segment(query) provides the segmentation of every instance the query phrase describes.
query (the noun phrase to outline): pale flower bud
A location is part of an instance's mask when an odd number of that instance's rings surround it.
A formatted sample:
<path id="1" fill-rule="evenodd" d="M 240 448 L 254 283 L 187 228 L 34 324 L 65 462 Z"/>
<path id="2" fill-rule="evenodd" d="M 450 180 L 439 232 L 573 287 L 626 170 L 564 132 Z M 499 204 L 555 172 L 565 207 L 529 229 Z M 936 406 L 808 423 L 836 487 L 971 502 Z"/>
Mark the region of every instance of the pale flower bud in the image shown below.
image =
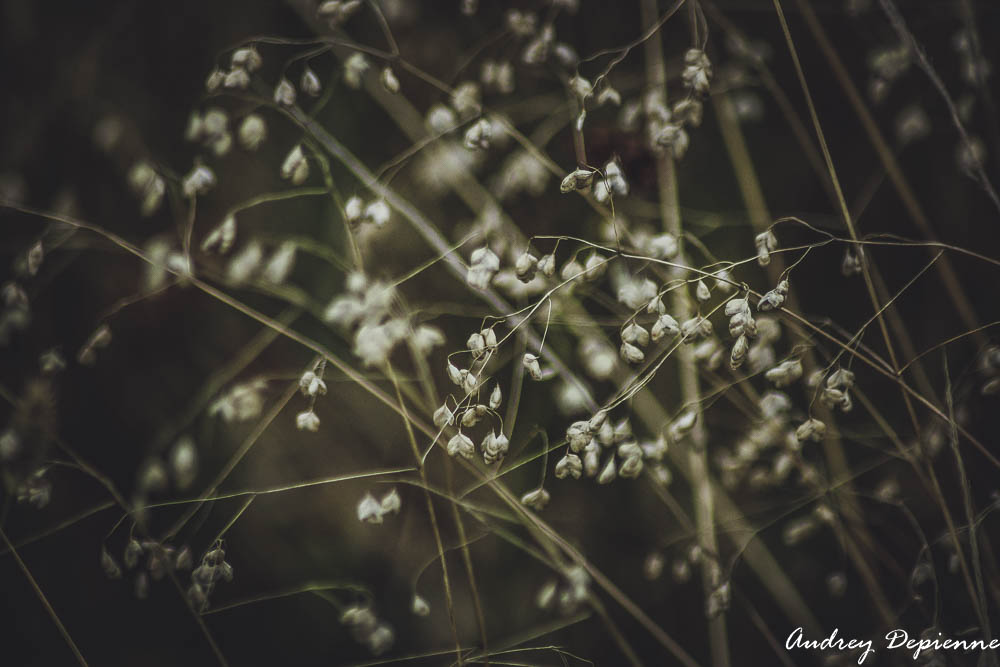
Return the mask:
<path id="1" fill-rule="evenodd" d="M 296 420 L 296 425 L 299 430 L 314 432 L 318 431 L 320 421 L 317 415 L 311 410 L 298 413 Z"/>
<path id="2" fill-rule="evenodd" d="M 300 89 L 307 94 L 314 97 L 319 95 L 322 87 L 318 77 L 314 71 L 307 66 L 303 71 L 300 81 Z"/>
<path id="3" fill-rule="evenodd" d="M 498 409 L 502 401 L 502 393 L 498 383 L 494 388 L 490 396 L 489 401 L 489 405 L 490 409 L 494 410 Z"/>
<path id="4" fill-rule="evenodd" d="M 580 479 L 583 469 L 583 463 L 579 456 L 572 453 L 568 453 L 559 460 L 555 467 L 555 476 L 560 479 L 564 479 L 568 477 L 575 479 Z"/>
<path id="5" fill-rule="evenodd" d="M 522 364 L 527 371 L 530 377 L 535 380 L 542 380 L 542 373 L 539 361 L 537 356 L 531 353 L 525 353 L 522 359 Z"/>
<path id="6" fill-rule="evenodd" d="M 451 457 L 460 456 L 470 461 L 475 453 L 475 446 L 471 439 L 460 433 L 456 433 L 449 441 L 447 445 L 447 452 Z"/>
<path id="7" fill-rule="evenodd" d="M 523 495 L 521 499 L 521 503 L 537 511 L 543 510 L 550 500 L 550 495 L 544 488 L 540 488 L 531 491 Z"/>
<path id="8" fill-rule="evenodd" d="M 289 107 L 295 104 L 296 98 L 296 93 L 293 85 L 287 79 L 282 78 L 276 87 L 273 96 L 274 102 L 279 105 Z"/>
<path id="9" fill-rule="evenodd" d="M 398 93 L 400 89 L 400 83 L 393 70 L 389 67 L 385 67 L 381 72 L 380 81 L 384 89 L 388 92 L 394 94 Z"/>
<path id="10" fill-rule="evenodd" d="M 441 405 L 433 414 L 433 423 L 440 429 L 453 424 L 454 422 L 454 415 L 447 405 Z"/>
<path id="11" fill-rule="evenodd" d="M 238 131 L 238 139 L 241 146 L 247 150 L 254 151 L 261 145 L 266 138 L 267 134 L 267 130 L 265 122 L 262 117 L 256 114 L 249 114 L 242 122 Z"/>

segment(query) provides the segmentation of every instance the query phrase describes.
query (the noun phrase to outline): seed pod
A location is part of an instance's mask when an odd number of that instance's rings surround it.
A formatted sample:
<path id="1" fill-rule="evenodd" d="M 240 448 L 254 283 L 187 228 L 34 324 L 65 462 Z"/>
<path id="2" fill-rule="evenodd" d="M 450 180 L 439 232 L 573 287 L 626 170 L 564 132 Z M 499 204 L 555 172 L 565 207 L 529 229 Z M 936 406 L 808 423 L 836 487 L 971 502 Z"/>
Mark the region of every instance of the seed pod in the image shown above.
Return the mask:
<path id="1" fill-rule="evenodd" d="M 522 364 L 527 371 L 530 377 L 534 380 L 542 380 L 542 371 L 537 356 L 531 353 L 525 353 L 522 359 Z"/>
<path id="2" fill-rule="evenodd" d="M 543 510 L 550 500 L 550 495 L 544 488 L 540 488 L 528 492 L 521 497 L 521 503 L 538 511 Z"/>
<path id="3" fill-rule="evenodd" d="M 826 426 L 823 422 L 814 418 L 810 418 L 797 427 L 795 435 L 799 442 L 813 441 L 818 442 L 822 440 L 825 434 Z"/>
<path id="4" fill-rule="evenodd" d="M 514 271 L 517 278 L 526 284 L 534 278 L 539 263 L 537 258 L 527 250 L 519 256 L 515 263 Z"/>
<path id="5" fill-rule="evenodd" d="M 414 615 L 422 617 L 428 616 L 430 612 L 430 608 L 427 602 L 419 595 L 414 595 L 414 597 L 411 606 L 411 610 Z"/>
<path id="6" fill-rule="evenodd" d="M 747 356 L 749 349 L 749 343 L 746 335 L 739 335 L 731 350 L 730 363 L 730 367 L 734 370 L 738 369 L 744 362 Z"/>
<path id="7" fill-rule="evenodd" d="M 582 473 L 583 467 L 583 463 L 578 455 L 571 453 L 566 453 L 557 463 L 555 467 L 555 476 L 560 479 L 564 479 L 568 477 L 575 479 L 579 479 Z"/>
<path id="8" fill-rule="evenodd" d="M 481 118 L 467 129 L 464 136 L 463 143 L 466 148 L 472 150 L 488 150 L 491 144 L 492 136 L 492 125 L 485 118 Z"/>
<path id="9" fill-rule="evenodd" d="M 380 81 L 384 89 L 388 92 L 394 94 L 398 93 L 400 89 L 400 83 L 393 70 L 389 67 L 385 67 L 381 72 Z"/>
<path id="10" fill-rule="evenodd" d="M 262 117 L 257 114 L 249 114 L 243 120 L 238 131 L 238 139 L 241 146 L 247 150 L 254 151 L 261 145 L 266 138 L 267 134 L 267 130 L 265 122 Z"/>
<path id="11" fill-rule="evenodd" d="M 509 449 L 509 440 L 502 432 L 498 435 L 494 436 L 493 430 L 483 439 L 482 448 L 484 461 L 488 466 L 504 458 Z"/>
<path id="12" fill-rule="evenodd" d="M 490 396 L 489 401 L 489 405 L 490 409 L 494 410 L 498 409 L 502 401 L 502 393 L 498 383 L 496 384 Z"/>
<path id="13" fill-rule="evenodd" d="M 293 85 L 287 79 L 282 78 L 276 87 L 273 96 L 274 102 L 279 105 L 289 107 L 294 105 L 296 100 L 296 93 Z"/>
<path id="14" fill-rule="evenodd" d="M 433 423 L 440 429 L 453 424 L 454 422 L 454 415 L 447 405 L 442 405 L 433 413 Z"/>
<path id="15" fill-rule="evenodd" d="M 700 303 L 704 303 L 711 299 L 711 292 L 703 280 L 699 280 L 696 285 L 695 294 L 696 300 Z"/>
<path id="16" fill-rule="evenodd" d="M 661 314 L 654 324 L 651 331 L 651 337 L 653 341 L 657 341 L 666 336 L 676 336 L 680 331 L 680 327 L 674 318 L 668 314 Z"/>
<path id="17" fill-rule="evenodd" d="M 256 48 L 253 45 L 240 48 L 233 52 L 231 63 L 232 68 L 242 68 L 249 72 L 253 72 L 259 69 L 263 64 L 262 58 Z"/>
<path id="18" fill-rule="evenodd" d="M 394 487 L 381 499 L 380 503 L 381 509 L 383 514 L 387 514 L 394 513 L 398 514 L 401 509 L 401 499 L 398 492 Z"/>
<path id="19" fill-rule="evenodd" d="M 460 456 L 470 461 L 475 453 L 475 446 L 471 439 L 460 433 L 456 433 L 449 441 L 447 445 L 447 451 L 450 456 Z"/>
<path id="20" fill-rule="evenodd" d="M 618 476 L 622 478 L 631 479 L 637 478 L 643 469 L 643 460 L 641 454 L 625 457 L 620 465 L 617 472 Z"/>
<path id="21" fill-rule="evenodd" d="M 643 351 L 635 345 L 624 341 L 620 348 L 620 353 L 622 358 L 629 363 L 636 364 L 642 363 L 645 358 Z"/>
<path id="22" fill-rule="evenodd" d="M 580 452 L 589 445 L 592 440 L 592 431 L 588 422 L 584 421 L 576 421 L 567 428 L 566 434 L 566 438 L 572 452 Z"/>
<path id="23" fill-rule="evenodd" d="M 622 331 L 621 336 L 623 341 L 640 347 L 644 347 L 648 344 L 650 337 L 649 332 L 643 327 L 631 321 Z"/>
<path id="24" fill-rule="evenodd" d="M 485 354 L 486 348 L 485 341 L 481 333 L 472 333 L 467 340 L 467 347 L 472 354 L 474 359 L 478 360 Z"/>
<path id="25" fill-rule="evenodd" d="M 614 455 L 608 457 L 607 461 L 597 478 L 597 483 L 603 485 L 611 483 L 617 475 Z"/>
<path id="26" fill-rule="evenodd" d="M 383 513 L 381 505 L 370 492 L 364 495 L 357 506 L 357 517 L 360 522 L 375 524 L 383 524 Z"/>
<path id="27" fill-rule="evenodd" d="M 542 257 L 538 262 L 538 270 L 542 272 L 545 276 L 550 278 L 554 276 L 556 267 L 555 258 L 554 254 L 549 254 Z"/>
<path id="28" fill-rule="evenodd" d="M 562 181 L 560 185 L 560 192 L 567 193 L 576 190 L 584 190 L 592 186 L 594 171 L 587 169 L 578 168 L 567 175 Z"/>
<path id="29" fill-rule="evenodd" d="M 755 244 L 758 254 L 758 262 L 760 266 L 767 266 L 770 262 L 770 253 L 774 251 L 777 247 L 777 237 L 769 230 L 758 234 L 755 238 Z"/>
<path id="30" fill-rule="evenodd" d="M 314 97 L 318 96 L 320 93 L 322 88 L 318 77 L 314 71 L 307 66 L 303 71 L 300 81 L 300 89 L 304 92 Z"/>

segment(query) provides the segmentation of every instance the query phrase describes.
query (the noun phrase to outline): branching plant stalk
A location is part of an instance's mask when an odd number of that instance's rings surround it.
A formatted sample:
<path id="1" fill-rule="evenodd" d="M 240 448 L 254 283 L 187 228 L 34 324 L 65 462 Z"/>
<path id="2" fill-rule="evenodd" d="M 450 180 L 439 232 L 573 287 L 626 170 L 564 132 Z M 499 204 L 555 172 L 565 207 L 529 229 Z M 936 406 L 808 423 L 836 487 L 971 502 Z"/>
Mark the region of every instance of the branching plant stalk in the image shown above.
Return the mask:
<path id="1" fill-rule="evenodd" d="M 692 346 L 682 345 L 678 352 L 681 398 L 688 408 L 697 411 L 696 424 L 689 435 L 690 449 L 687 455 L 690 479 L 694 493 L 695 522 L 698 534 L 698 543 L 708 557 L 702 568 L 702 583 L 706 600 L 720 584 L 719 552 L 714 523 L 714 496 L 708 467 L 707 438 L 700 406 L 699 376 Z M 673 157 L 664 152 L 656 158 L 657 187 L 663 228 L 678 240 L 678 263 L 686 264 L 675 167 Z M 651 95 L 655 95 L 665 108 L 667 103 L 666 74 L 660 34 L 658 30 L 644 43 L 646 72 Z M 728 667 L 730 661 L 725 613 L 717 613 L 708 620 L 710 650 L 713 664 L 717 667 Z M 674 315 L 683 321 L 689 318 L 693 310 L 688 289 L 672 290 L 672 304 Z M 644 28 L 655 23 L 658 14 L 655 0 L 640 0 L 640 12 Z"/>

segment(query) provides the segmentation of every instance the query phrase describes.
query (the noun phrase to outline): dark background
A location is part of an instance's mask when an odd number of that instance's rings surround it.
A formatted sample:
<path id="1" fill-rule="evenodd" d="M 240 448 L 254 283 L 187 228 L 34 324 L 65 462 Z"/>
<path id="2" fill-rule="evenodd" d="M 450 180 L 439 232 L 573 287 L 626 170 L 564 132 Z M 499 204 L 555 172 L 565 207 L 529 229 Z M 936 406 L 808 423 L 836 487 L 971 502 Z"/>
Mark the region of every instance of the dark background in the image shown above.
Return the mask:
<path id="1" fill-rule="evenodd" d="M 295 2 L 36 2 L 0 1 L 0 196 L 40 209 L 66 212 L 140 243 L 156 234 L 176 235 L 177 221 L 164 211 L 144 220 L 124 180 L 128 168 L 141 157 L 183 175 L 198 150 L 181 140 L 189 113 L 201 103 L 208 69 L 251 36 L 310 37 L 314 29 Z M 58 434 L 129 496 L 136 470 L 200 387 L 261 327 L 194 290 L 177 288 L 114 315 L 114 345 L 95 369 L 72 364 L 73 353 L 116 301 L 134 294 L 143 270 L 136 259 L 83 234 L 49 257 L 29 292 L 34 309 L 31 328 L 0 351 L 0 380 L 7 395 L 18 396 L 35 372 L 38 353 L 59 345 L 71 361 L 54 392 Z M 415 509 L 375 532 L 354 521 L 354 503 L 372 485 L 363 481 L 260 498 L 226 537 L 237 580 L 220 586 L 213 601 L 220 605 L 311 581 L 334 580 L 366 584 L 398 635 L 391 656 L 450 646 L 438 566 L 429 567 L 418 588 L 435 611 L 427 620 L 409 616 L 410 576 L 434 553 L 417 488 L 400 487 L 406 507 Z M 97 563 L 102 541 L 120 514 L 111 508 L 18 550 L 90 665 L 211 665 L 213 654 L 170 583 L 155 584 L 147 601 L 133 598 L 128 580 L 106 581 Z M 644 582 L 640 567 L 651 548 L 680 554 L 691 540 L 639 485 L 579 488 L 556 481 L 547 518 L 698 659 L 707 661 L 699 583 Z M 294 431 L 295 400 L 229 482 L 233 489 L 252 488 L 364 468 L 409 465 L 402 426 L 375 408 L 359 388 L 341 379 L 319 409 L 324 427 L 315 436 Z M 897 155 L 940 240 L 997 258 L 999 212 L 954 162 L 959 140 L 942 100 L 914 66 L 872 112 L 889 138 L 899 109 L 917 102 L 933 122 L 930 135 Z M 325 600 L 306 595 L 254 604 L 204 618 L 230 664 L 345 664 L 366 659 Z M 823 580 L 834 569 L 848 568 L 840 547 L 827 534 L 792 550 L 781 545 L 782 496 L 759 498 L 747 492 L 746 508 L 820 620 L 850 636 L 867 636 L 877 621 L 861 582 L 849 571 L 846 597 L 829 598 Z M 692 231 L 722 257 L 747 247 L 751 236 L 709 102 L 705 121 L 680 169 L 681 200 Z M 843 233 L 838 215 L 767 90 L 758 87 L 764 118 L 743 126 L 773 215 L 798 215 L 825 229 Z M 849 203 L 883 176 L 874 150 L 790 1 L 785 7 Z M 462 17 L 451 0 L 413 3 L 390 20 L 404 57 L 447 81 L 457 59 L 492 34 L 501 23 L 501 3 L 485 2 L 476 18 Z M 532 599 L 549 574 L 512 545 L 489 535 L 472 546 L 491 636 L 505 637 L 546 622 Z M 72 665 L 72 656 L 9 553 L 0 556 L 0 664 Z M 367 96 L 343 93 L 319 120 L 370 165 L 378 165 L 410 144 Z M 866 295 L 839 279 L 840 247 L 817 251 L 797 276 L 808 312 L 823 313 L 851 332 L 871 315 Z M 277 185 L 275 172 L 296 131 L 270 116 L 271 139 L 252 160 L 236 151 L 216 164 L 225 181 L 199 212 L 209 221 L 231 201 Z M 73 469 L 52 469 L 53 501 L 41 511 L 5 499 L 4 530 L 15 543 L 106 499 L 105 490 Z M 878 7 L 854 18 L 837 2 L 815 2 L 815 9 L 859 88 L 866 89 L 868 52 L 896 40 Z M 968 91 L 950 40 L 962 24 L 959 2 L 900 2 L 901 9 L 953 95 Z M 633 4 L 584 1 L 577 15 L 559 17 L 558 33 L 584 54 L 633 40 L 641 27 Z M 803 102 L 771 2 L 727 0 L 717 6 L 744 31 L 772 46 L 771 69 L 808 126 Z M 962 331 L 946 294 L 933 276 L 917 284 L 897 305 L 920 350 Z M 974 343 L 950 346 L 948 359 L 971 430 L 992 449 L 996 439 L 996 399 L 977 397 Z M 527 233 L 583 233 L 596 227 L 554 197 L 515 200 L 507 210 Z M 871 502 L 865 514 L 889 560 L 911 569 L 919 546 L 901 515 Z M 920 238 L 889 184 L 884 182 L 858 217 L 860 230 Z M 320 208 L 298 203 L 267 210 L 251 223 L 273 233 L 310 233 L 337 243 Z M 944 527 L 904 464 L 888 463 L 858 475 L 858 486 L 868 491 L 889 475 L 901 480 L 909 508 L 934 540 Z M 955 258 L 962 283 L 983 324 L 998 319 L 996 266 Z M 622 659 L 598 621 L 590 620 L 545 639 L 604 665 Z M 246 432 L 228 433 L 204 416 L 187 428 L 202 445 L 200 486 L 224 462 Z M 0 209 L 0 264 L 4 272 L 45 227 L 39 217 Z M 309 353 L 281 339 L 269 346 L 246 373 L 294 378 L 309 361 Z M 729 626 L 735 665 L 774 659 L 751 618 L 734 610 Z M 750 574 L 737 567 L 733 588 L 753 605 L 780 640 L 793 628 Z M 968 127 L 986 142 L 988 175 L 999 182 L 994 90 L 979 96 Z M 893 292 L 927 262 L 926 253 L 910 248 L 876 250 L 874 257 Z M 905 573 L 874 562 L 905 623 L 926 624 Z M 957 579 L 948 579 L 939 623 L 953 633 L 976 623 Z M 427 307 L 439 289 L 447 302 L 482 308 L 441 274 L 430 272 L 407 295 Z M 972 3 L 987 60 L 996 65 L 1000 7 L 986 1 Z M 338 291 L 342 276 L 304 263 L 295 278 L 321 304 Z M 183 536 L 198 552 L 240 505 L 226 500 L 194 522 L 199 529 Z M 398 275 L 426 258 L 407 232 L 387 247 L 386 274 Z M 966 460 L 978 509 L 985 509 L 996 487 L 996 471 L 970 451 Z M 520 422 L 558 433 L 563 423 L 539 395 L 526 397 Z M 654 200 L 653 161 L 636 150 L 625 162 L 635 192 Z M 589 148 L 594 163 L 624 150 L 621 136 L 598 129 L 611 118 L 599 115 Z M 630 619 L 614 611 L 623 631 L 649 664 L 662 664 L 658 647 Z M 439 211 L 440 220 L 468 221 L 455 202 L 421 202 L 421 191 L 401 178 L 403 194 Z M 109 152 L 94 145 L 95 125 L 110 116 L 121 121 L 121 137 Z M 676 61 L 688 44 L 684 17 L 664 28 L 666 51 Z M 369 15 L 348 25 L 352 38 L 382 46 L 381 34 Z M 469 644 L 476 636 L 465 586 L 459 587 L 459 627 Z M 441 95 L 403 76 L 404 91 L 423 110 Z M 573 164 L 571 136 L 563 131 L 546 148 L 559 164 Z M 519 78 L 521 104 L 546 91 L 552 81 L 529 75 Z M 348 348 L 306 316 L 297 324 L 347 356 Z M 949 458 L 941 474 L 946 498 L 958 513 L 959 492 Z M 273 63 L 296 53 L 294 47 L 266 47 L 264 79 L 274 80 Z M 621 65 L 620 81 L 642 80 L 642 48 Z M 708 50 L 718 68 L 730 59 L 714 26 Z M 898 396 L 891 397 L 885 413 L 910 438 Z M 941 354 L 931 354 L 926 367 L 944 395 Z M 852 449 L 852 464 L 867 471 L 874 458 L 862 446 Z M 246 301 L 276 316 L 280 304 L 246 293 Z M 472 325 L 445 323 L 452 348 Z M 889 395 L 892 386 L 867 377 L 873 396 Z M 512 479 L 513 488 L 528 488 L 535 471 Z M 463 582 L 458 555 L 450 557 L 453 576 Z M 119 555 L 124 530 L 106 542 Z M 996 536 L 995 519 L 985 519 L 982 533 Z M 335 77 L 332 58 L 322 76 Z M 857 421 L 859 443 L 868 425 Z"/>

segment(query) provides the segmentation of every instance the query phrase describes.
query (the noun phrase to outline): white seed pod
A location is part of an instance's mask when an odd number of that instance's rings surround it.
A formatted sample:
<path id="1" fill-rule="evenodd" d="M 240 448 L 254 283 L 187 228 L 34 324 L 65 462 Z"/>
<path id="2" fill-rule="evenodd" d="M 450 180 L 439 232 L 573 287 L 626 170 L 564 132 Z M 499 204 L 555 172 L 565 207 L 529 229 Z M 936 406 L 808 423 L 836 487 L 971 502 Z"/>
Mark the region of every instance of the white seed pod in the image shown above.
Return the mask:
<path id="1" fill-rule="evenodd" d="M 538 265 L 538 259 L 527 250 L 520 254 L 516 260 L 514 269 L 516 277 L 523 282 L 527 283 L 534 279 Z"/>
<path id="2" fill-rule="evenodd" d="M 474 251 L 471 256 L 469 269 L 467 275 L 467 284 L 472 287 L 483 290 L 487 289 L 490 283 L 500 268 L 500 259 L 487 245 Z"/>
<path id="3" fill-rule="evenodd" d="M 382 71 L 380 77 L 380 82 L 383 88 L 388 92 L 392 94 L 397 94 L 400 90 L 400 83 L 397 77 L 391 67 L 385 67 Z"/>
<path id="4" fill-rule="evenodd" d="M 743 314 L 749 312 L 749 304 L 746 298 L 737 297 L 732 299 L 727 302 L 724 309 L 725 315 L 731 317 L 739 314 Z"/>
<path id="5" fill-rule="evenodd" d="M 428 616 L 430 612 L 429 604 L 420 596 L 415 594 L 411 606 L 411 610 L 414 615 L 422 617 Z"/>
<path id="6" fill-rule="evenodd" d="M 646 313 L 652 315 L 662 315 L 666 313 L 666 308 L 661 297 L 658 295 L 651 299 L 646 306 Z"/>
<path id="7" fill-rule="evenodd" d="M 436 327 L 426 324 L 421 324 L 416 327 L 412 335 L 411 343 L 415 351 L 421 356 L 426 358 L 434 348 L 439 346 L 445 343 L 445 337 L 442 331 Z"/>
<path id="8" fill-rule="evenodd" d="M 571 477 L 578 480 L 581 476 L 583 471 L 583 463 L 578 455 L 571 453 L 566 453 L 557 463 L 555 467 L 555 476 L 560 479 Z"/>
<path id="9" fill-rule="evenodd" d="M 538 488 L 523 495 L 521 499 L 521 503 L 537 511 L 543 510 L 550 500 L 550 494 L 543 488 Z"/>
<path id="10" fill-rule="evenodd" d="M 391 214 L 391 209 L 385 200 L 379 199 L 370 203 L 365 207 L 364 214 L 364 219 L 372 223 L 377 227 L 382 227 L 390 220 Z"/>
<path id="11" fill-rule="evenodd" d="M 257 114 L 250 114 L 245 117 L 240 125 L 237 136 L 240 144 L 244 149 L 252 151 L 257 150 L 267 137 L 267 128 L 265 122 L 261 116 Z"/>
<path id="12" fill-rule="evenodd" d="M 680 327 L 674 318 L 668 314 L 664 313 L 658 317 L 651 330 L 651 337 L 653 341 L 657 341 L 666 336 L 676 336 L 680 331 Z"/>
<path id="13" fill-rule="evenodd" d="M 231 60 L 231 68 L 243 68 L 248 72 L 252 72 L 256 71 L 262 67 L 263 62 L 261 57 L 255 46 L 251 46 L 239 48 L 233 52 Z"/>
<path id="14" fill-rule="evenodd" d="M 476 425 L 481 419 L 480 411 L 474 407 L 470 407 L 463 412 L 461 423 L 463 427 L 470 428 Z"/>
<path id="15" fill-rule="evenodd" d="M 480 103 L 480 87 L 475 81 L 466 81 L 457 85 L 454 90 L 451 99 L 452 106 L 461 118 L 467 118 L 479 113 L 481 108 Z"/>
<path id="16" fill-rule="evenodd" d="M 475 453 L 475 446 L 472 440 L 468 437 L 461 433 L 456 433 L 449 441 L 447 445 L 447 453 L 453 457 L 459 456 L 468 460 L 472 459 Z"/>
<path id="17" fill-rule="evenodd" d="M 593 181 L 594 171 L 589 169 L 578 168 L 571 172 L 561 181 L 560 190 L 564 194 L 576 190 L 584 190 L 591 187 Z"/>
<path id="18" fill-rule="evenodd" d="M 401 509 L 401 498 L 396 488 L 392 488 L 380 501 L 381 510 L 383 514 L 387 514 L 394 513 L 398 514 Z"/>
<path id="19" fill-rule="evenodd" d="M 599 458 L 601 449 L 597 442 L 592 441 L 585 449 L 583 459 L 584 467 L 584 471 L 587 477 L 594 477 L 598 472 L 600 466 L 600 462 Z"/>
<path id="20" fill-rule="evenodd" d="M 588 420 L 587 425 L 591 433 L 597 431 L 606 423 L 608 416 L 608 411 L 603 409 L 598 411 Z"/>
<path id="21" fill-rule="evenodd" d="M 214 172 L 205 165 L 196 165 L 184 178 L 182 182 L 182 189 L 184 196 L 189 198 L 206 193 L 216 184 L 216 178 Z"/>
<path id="22" fill-rule="evenodd" d="M 617 475 L 622 478 L 631 479 L 635 479 L 641 474 L 643 467 L 643 460 L 641 454 L 623 458 L 622 462 L 617 471 Z"/>
<path id="23" fill-rule="evenodd" d="M 462 376 L 462 387 L 467 393 L 471 394 L 477 388 L 479 379 L 478 376 L 470 371 L 464 370 L 461 372 Z"/>
<path id="24" fill-rule="evenodd" d="M 498 384 L 496 384 L 489 398 L 489 407 L 493 410 L 497 410 L 500 406 L 502 402 L 502 392 Z"/>
<path id="25" fill-rule="evenodd" d="M 491 144 L 492 136 L 492 126 L 489 121 L 484 118 L 480 118 L 466 130 L 463 140 L 463 144 L 467 149 L 474 150 L 488 150 Z"/>
<path id="26" fill-rule="evenodd" d="M 810 418 L 797 427 L 795 433 L 796 439 L 800 442 L 813 441 L 818 442 L 822 440 L 825 434 L 826 426 L 822 421 L 814 418 Z"/>
<path id="27" fill-rule="evenodd" d="M 206 252 L 212 251 L 216 251 L 220 254 L 226 254 L 231 249 L 236 237 L 236 223 L 234 215 L 229 215 L 214 229 L 205 237 L 201 245 L 201 249 Z"/>
<path id="28" fill-rule="evenodd" d="M 492 430 L 483 441 L 482 446 L 484 462 L 489 465 L 501 460 L 505 457 L 509 449 L 509 440 L 502 432 L 495 437 Z"/>
<path id="29" fill-rule="evenodd" d="M 633 322 L 622 328 L 621 337 L 623 342 L 632 344 L 640 347 L 644 347 L 649 343 L 650 335 L 648 331 L 643 327 Z"/>
<path id="30" fill-rule="evenodd" d="M 458 122 L 457 116 L 453 110 L 442 104 L 438 103 L 433 105 L 428 111 L 425 122 L 429 130 L 436 134 L 443 134 L 454 129 Z"/>
<path id="31" fill-rule="evenodd" d="M 453 424 L 454 422 L 454 415 L 447 405 L 443 403 L 433 414 L 433 422 L 438 429 L 442 429 Z"/>
<path id="32" fill-rule="evenodd" d="M 235 67 L 225 74 L 223 81 L 223 87 L 232 90 L 246 90 L 249 86 L 251 81 L 249 73 L 243 67 Z"/>
<path id="33" fill-rule="evenodd" d="M 531 353 L 525 353 L 522 359 L 522 365 L 527 371 L 530 377 L 534 380 L 542 380 L 542 373 L 539 361 L 537 356 Z"/>
<path id="34" fill-rule="evenodd" d="M 612 436 L 610 444 L 619 444 L 631 438 L 633 434 L 632 425 L 627 416 L 612 426 Z M 609 444 L 606 438 L 602 439 L 603 444 Z"/>
<path id="35" fill-rule="evenodd" d="M 653 237 L 649 239 L 647 246 L 650 256 L 659 259 L 670 259 L 674 257 L 678 254 L 679 248 L 677 238 L 667 232 Z"/>
<path id="36" fill-rule="evenodd" d="M 207 93 L 215 93 L 223 84 L 227 75 L 219 68 L 214 68 L 207 77 L 205 81 L 205 88 Z"/>
<path id="37" fill-rule="evenodd" d="M 287 79 L 282 78 L 279 82 L 274 91 L 273 100 L 278 105 L 289 107 L 294 105 L 296 100 L 296 94 L 294 86 Z"/>
<path id="38" fill-rule="evenodd" d="M 572 451 L 578 453 L 586 448 L 592 441 L 592 436 L 593 432 L 590 427 L 589 422 L 585 421 L 576 421 L 567 428 L 566 435 L 566 439 L 569 446 Z"/>
<path id="39" fill-rule="evenodd" d="M 179 439 L 172 448 L 169 457 L 171 471 L 176 485 L 179 490 L 183 491 L 190 487 L 197 477 L 198 466 L 197 459 L 197 450 L 192 438 L 186 436 Z"/>
<path id="40" fill-rule="evenodd" d="M 698 280 L 696 284 L 695 295 L 696 300 L 700 303 L 704 303 L 711 299 L 711 292 L 703 280 Z"/>
<path id="41" fill-rule="evenodd" d="M 364 76 L 370 68 L 370 63 L 367 57 L 363 54 L 359 52 L 354 52 L 344 63 L 344 79 L 346 84 L 350 87 L 358 90 L 362 85 Z"/>
<path id="42" fill-rule="evenodd" d="M 318 431 L 320 423 L 320 421 L 318 417 L 312 409 L 298 413 L 296 417 L 296 426 L 298 430 L 313 432 Z"/>
<path id="43" fill-rule="evenodd" d="M 620 354 L 623 360 L 632 364 L 638 364 L 643 362 L 645 358 L 643 351 L 638 347 L 630 343 L 624 342 L 620 348 Z"/>
<path id="44" fill-rule="evenodd" d="M 672 441 L 677 442 L 692 430 L 697 423 L 698 414 L 695 410 L 689 409 L 679 415 L 671 424 L 669 428 L 669 434 Z"/>
<path id="45" fill-rule="evenodd" d="M 280 285 L 284 283 L 293 268 L 297 247 L 293 241 L 287 241 L 282 243 L 265 265 L 261 275 L 264 280 L 274 285 Z"/>
<path id="46" fill-rule="evenodd" d="M 538 262 L 538 270 L 542 272 L 543 275 L 550 278 L 555 275 L 556 263 L 554 254 L 546 254 Z"/>
<path id="47" fill-rule="evenodd" d="M 615 458 L 612 454 L 608 458 L 603 468 L 597 477 L 597 483 L 603 485 L 609 484 L 616 478 L 617 474 L 615 462 Z"/>
<path id="48" fill-rule="evenodd" d="M 301 90 L 307 94 L 314 97 L 318 96 L 321 92 L 322 88 L 319 78 L 313 70 L 307 66 L 304 69 L 301 76 L 299 85 Z"/>
<path id="49" fill-rule="evenodd" d="M 365 494 L 359 502 L 356 510 L 358 521 L 373 524 L 383 524 L 383 513 L 381 505 L 370 492 Z"/>
<path id="50" fill-rule="evenodd" d="M 463 385 L 463 380 L 462 371 L 457 367 L 449 361 L 446 368 L 449 379 L 455 384 L 459 386 Z"/>
<path id="51" fill-rule="evenodd" d="M 682 79 L 686 87 L 699 95 L 703 95 L 708 92 L 712 75 L 712 65 L 704 51 L 698 48 L 691 48 L 685 54 L 685 66 L 682 72 Z"/>
<path id="52" fill-rule="evenodd" d="M 758 303 L 758 311 L 765 312 L 775 310 L 779 308 L 784 304 L 788 290 L 788 280 L 781 280 L 776 287 L 762 296 Z"/>
<path id="53" fill-rule="evenodd" d="M 730 367 L 734 370 L 738 369 L 745 362 L 749 348 L 749 342 L 746 335 L 739 335 L 732 348 L 730 358 Z"/>
<path id="54" fill-rule="evenodd" d="M 600 278 L 607 272 L 607 262 L 604 257 L 595 251 L 589 255 L 584 265 L 585 269 L 584 279 L 593 281 Z"/>
<path id="55" fill-rule="evenodd" d="M 759 234 L 755 238 L 755 245 L 758 255 L 758 264 L 761 266 L 767 266 L 770 262 L 770 253 L 774 251 L 777 247 L 777 239 L 772 231 L 768 230 Z"/>
<path id="56" fill-rule="evenodd" d="M 581 278 L 585 272 L 584 266 L 574 257 L 563 265 L 560 271 L 560 278 L 564 281 L 568 281 Z"/>
<path id="57" fill-rule="evenodd" d="M 801 378 L 803 371 L 802 365 L 800 359 L 791 359 L 783 362 L 765 373 L 765 378 L 773 383 L 778 387 L 783 387 L 788 385 Z"/>
<path id="58" fill-rule="evenodd" d="M 309 172 L 308 162 L 300 144 L 296 144 L 293 148 L 287 155 L 282 164 L 280 173 L 283 179 L 290 180 L 295 185 L 299 185 L 305 181 L 308 176 Z"/>
<path id="59" fill-rule="evenodd" d="M 855 377 L 853 372 L 839 367 L 837 370 L 830 374 L 826 381 L 827 388 L 846 390 L 853 388 L 855 381 Z"/>
<path id="60" fill-rule="evenodd" d="M 299 383 L 299 387 L 302 394 L 307 397 L 315 397 L 320 395 L 324 395 L 328 392 L 326 384 L 319 375 L 310 369 L 304 373 L 300 378 Z"/>

